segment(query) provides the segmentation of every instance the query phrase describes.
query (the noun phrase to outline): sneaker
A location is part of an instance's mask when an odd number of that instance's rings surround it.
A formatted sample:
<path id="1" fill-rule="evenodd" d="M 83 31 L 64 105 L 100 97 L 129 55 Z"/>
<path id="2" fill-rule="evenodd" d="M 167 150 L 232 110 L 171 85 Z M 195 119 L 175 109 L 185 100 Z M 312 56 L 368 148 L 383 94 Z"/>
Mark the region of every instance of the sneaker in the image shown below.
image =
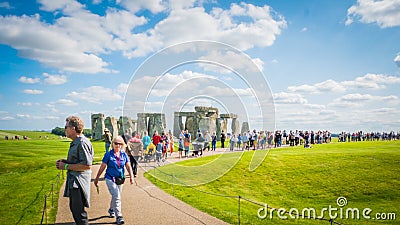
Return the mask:
<path id="1" fill-rule="evenodd" d="M 111 207 L 108 211 L 109 215 L 110 218 L 114 218 L 115 217 L 115 213 L 113 208 L 112 210 Z"/>
<path id="2" fill-rule="evenodd" d="M 118 216 L 116 220 L 116 223 L 119 225 L 120 224 L 124 224 L 124 220 L 122 216 Z"/>

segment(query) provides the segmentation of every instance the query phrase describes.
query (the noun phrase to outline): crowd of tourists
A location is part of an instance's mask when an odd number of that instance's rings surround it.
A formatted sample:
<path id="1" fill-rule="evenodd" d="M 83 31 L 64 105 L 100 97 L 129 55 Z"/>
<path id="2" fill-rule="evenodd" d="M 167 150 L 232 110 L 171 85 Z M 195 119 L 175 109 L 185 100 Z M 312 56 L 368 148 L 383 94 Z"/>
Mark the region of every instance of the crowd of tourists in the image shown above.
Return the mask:
<path id="1" fill-rule="evenodd" d="M 313 144 L 317 144 L 328 143 L 332 141 L 332 137 L 331 132 L 327 131 L 318 131 L 316 132 L 312 131 L 292 130 L 288 131 L 284 130 L 270 131 L 260 131 L 254 130 L 252 131 L 248 131 L 238 135 L 234 134 L 229 135 L 229 141 L 231 150 L 233 150 L 235 147 L 242 150 L 253 150 L 270 148 L 275 147 L 280 147 L 283 145 L 296 146 L 300 145 L 304 145 L 304 147 L 309 147 Z"/>
<path id="2" fill-rule="evenodd" d="M 341 142 L 346 142 L 367 141 L 378 141 L 380 140 L 385 141 L 396 140 L 400 140 L 400 131 L 396 133 L 397 132 L 392 131 L 388 132 L 372 132 L 366 133 L 362 131 L 357 131 L 359 132 L 352 132 L 354 133 L 346 132 L 341 132 L 338 136 L 338 141 Z"/>
<path id="3" fill-rule="evenodd" d="M 241 150 L 258 149 L 263 149 L 275 147 L 281 147 L 282 145 L 291 146 L 304 146 L 305 148 L 309 148 L 314 144 L 332 143 L 332 133 L 326 130 L 324 131 L 292 130 L 288 131 L 284 130 L 268 131 L 258 131 L 254 130 L 237 135 L 233 133 L 228 135 L 229 144 L 230 150 L 237 149 Z M 396 133 L 395 131 L 387 132 L 372 132 L 366 133 L 362 131 L 351 133 L 342 132 L 337 135 L 339 142 L 364 141 L 371 141 L 400 140 L 400 131 Z M 223 139 L 224 133 L 222 131 L 221 138 L 221 142 Z"/>
<path id="4" fill-rule="evenodd" d="M 156 130 L 150 137 L 146 132 L 141 139 L 135 131 L 132 136 L 127 133 L 123 137 L 129 147 L 133 135 L 135 142 L 142 142 L 141 153 L 148 152 L 148 148 L 154 148 L 155 158 L 158 161 L 165 160 L 169 154 L 174 153 L 174 142 L 177 142 L 179 158 L 193 156 L 201 156 L 205 150 L 212 151 L 216 151 L 217 140 L 220 140 L 220 148 L 229 148 L 230 151 L 239 150 L 255 150 L 260 149 L 275 148 L 283 146 L 303 146 L 309 148 L 315 144 L 332 143 L 332 132 L 325 130 L 314 131 L 304 130 L 293 130 L 259 131 L 255 130 L 237 134 L 233 133 L 226 133 L 222 130 L 218 137 L 216 132 L 209 133 L 208 131 L 202 132 L 199 129 L 196 134 L 192 135 L 188 130 L 182 130 L 178 137 L 174 137 L 171 132 L 163 132 L 160 136 Z M 346 132 L 342 132 L 336 135 L 339 142 L 364 141 L 393 140 L 400 140 L 400 132 L 371 132 L 367 133 L 360 131 L 355 133 Z M 108 140 L 112 139 L 107 136 L 108 131 L 106 128 L 105 133 L 106 147 L 106 152 L 109 145 Z M 133 163 L 138 159 L 132 159 Z"/>

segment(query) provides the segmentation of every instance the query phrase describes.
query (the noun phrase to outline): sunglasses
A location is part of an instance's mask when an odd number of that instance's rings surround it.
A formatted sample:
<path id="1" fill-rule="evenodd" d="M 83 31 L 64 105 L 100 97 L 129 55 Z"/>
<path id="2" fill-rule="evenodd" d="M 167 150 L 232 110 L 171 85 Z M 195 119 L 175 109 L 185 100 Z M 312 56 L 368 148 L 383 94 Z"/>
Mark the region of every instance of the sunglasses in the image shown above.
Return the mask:
<path id="1" fill-rule="evenodd" d="M 65 130 L 66 129 L 70 127 L 73 127 L 71 126 L 65 126 Z"/>
<path id="2" fill-rule="evenodd" d="M 125 144 L 118 142 L 114 142 L 115 145 L 121 145 L 121 146 Z"/>

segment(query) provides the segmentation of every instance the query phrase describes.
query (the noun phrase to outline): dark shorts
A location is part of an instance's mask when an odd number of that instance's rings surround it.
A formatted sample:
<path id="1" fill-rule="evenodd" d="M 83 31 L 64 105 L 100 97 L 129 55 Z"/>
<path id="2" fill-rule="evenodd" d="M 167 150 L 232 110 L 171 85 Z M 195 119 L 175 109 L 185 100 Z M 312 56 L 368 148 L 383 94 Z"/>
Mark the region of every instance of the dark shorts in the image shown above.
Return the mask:
<path id="1" fill-rule="evenodd" d="M 178 151 L 183 151 L 184 149 L 183 148 L 179 148 Z"/>

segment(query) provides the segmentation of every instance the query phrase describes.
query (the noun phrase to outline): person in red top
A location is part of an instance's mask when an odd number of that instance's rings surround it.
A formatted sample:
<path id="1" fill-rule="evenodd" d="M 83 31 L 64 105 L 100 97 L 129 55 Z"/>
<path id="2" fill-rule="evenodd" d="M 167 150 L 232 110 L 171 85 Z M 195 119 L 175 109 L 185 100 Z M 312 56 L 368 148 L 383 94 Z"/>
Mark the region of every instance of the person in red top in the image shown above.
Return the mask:
<path id="1" fill-rule="evenodd" d="M 161 140 L 161 137 L 158 133 L 158 131 L 154 131 L 153 138 L 152 136 L 153 142 L 153 143 L 156 147 L 157 145 Z"/>

